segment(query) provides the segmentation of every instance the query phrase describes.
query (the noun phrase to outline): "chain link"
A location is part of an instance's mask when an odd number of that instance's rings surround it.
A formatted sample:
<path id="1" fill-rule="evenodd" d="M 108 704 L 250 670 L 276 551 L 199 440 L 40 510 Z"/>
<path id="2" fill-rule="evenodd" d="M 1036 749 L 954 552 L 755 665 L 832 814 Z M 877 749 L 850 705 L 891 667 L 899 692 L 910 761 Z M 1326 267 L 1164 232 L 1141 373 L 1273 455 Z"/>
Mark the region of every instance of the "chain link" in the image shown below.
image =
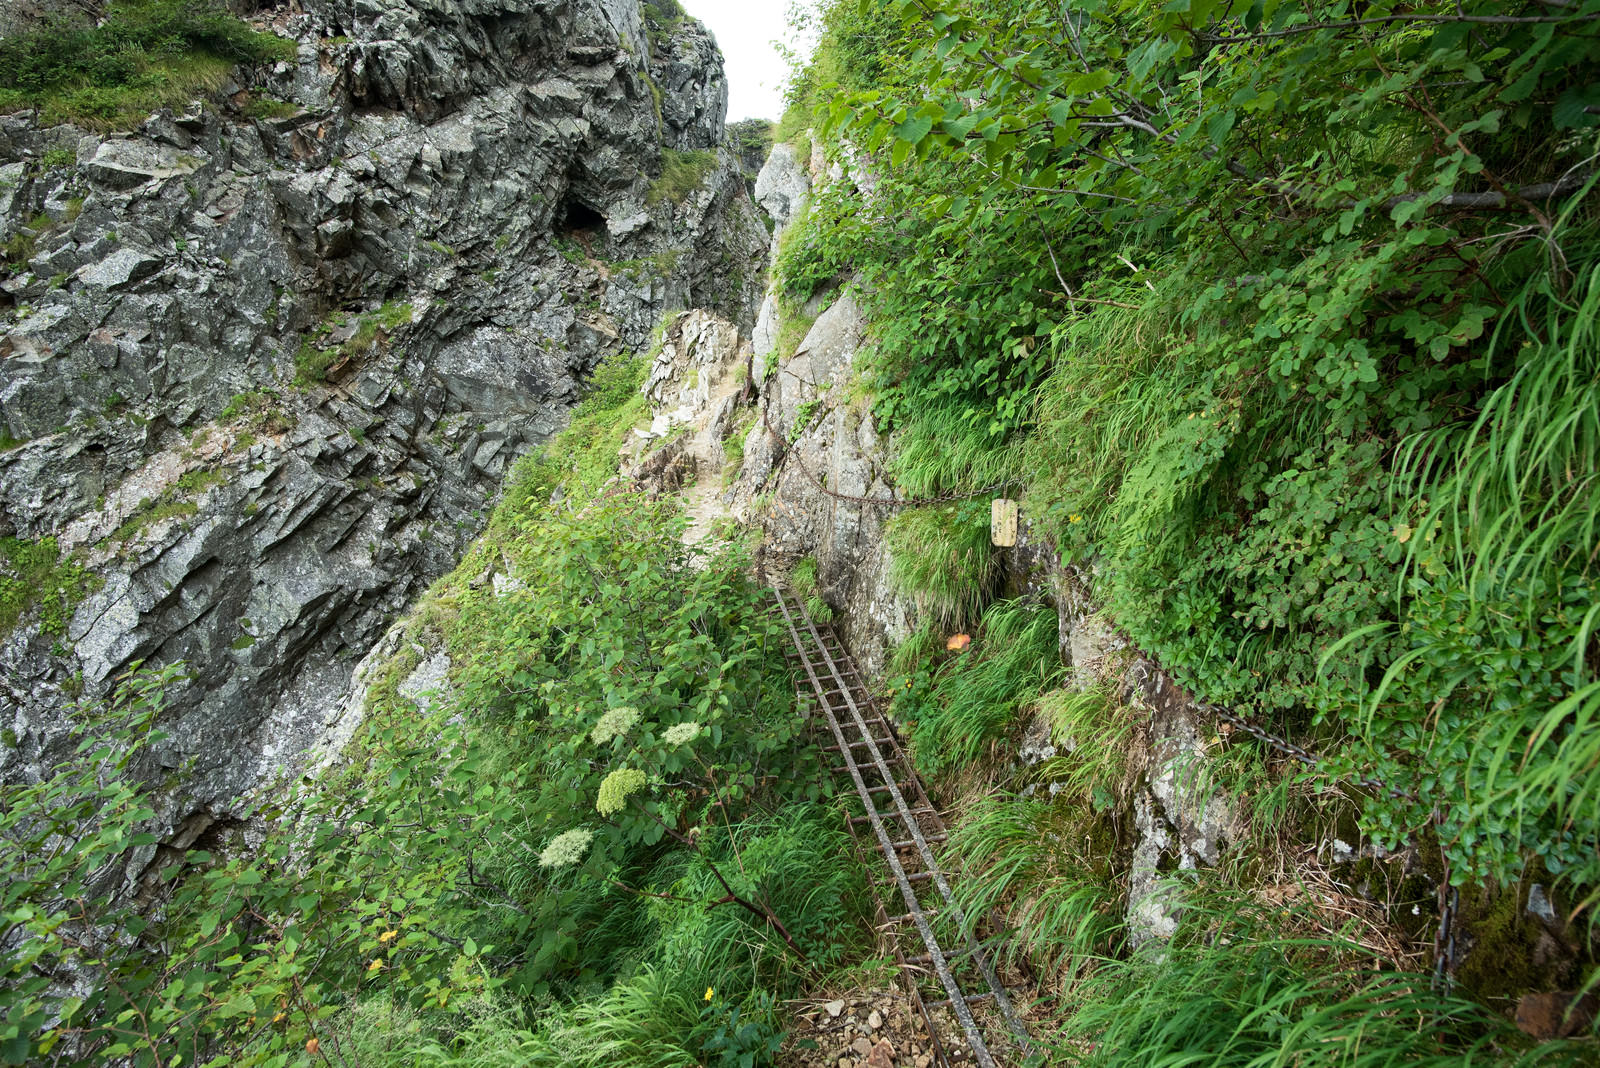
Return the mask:
<path id="1" fill-rule="evenodd" d="M 1437 887 L 1439 920 L 1434 939 L 1434 986 L 1447 994 L 1451 984 L 1450 969 L 1456 953 L 1457 938 L 1455 928 L 1455 921 L 1459 906 L 1459 890 L 1450 885 L 1450 858 L 1444 856 L 1444 876 Z M 1318 768 L 1318 757 L 1306 749 L 1268 731 L 1242 715 L 1221 707 L 1201 704 L 1200 711 L 1211 714 L 1310 769 Z M 1401 799 L 1417 801 L 1417 795 L 1386 782 L 1378 777 L 1369 775 L 1355 780 L 1357 785 Z M 1441 811 L 1435 806 L 1432 820 L 1436 828 L 1442 821 Z"/>
<path id="2" fill-rule="evenodd" d="M 1198 706 L 1200 710 L 1215 716 L 1311 769 L 1318 768 L 1319 757 L 1304 748 L 1266 730 L 1247 718 L 1233 711 L 1217 706 L 1203 704 Z M 1416 795 L 1375 776 L 1368 775 L 1354 780 L 1356 785 L 1386 794 L 1397 799 L 1417 801 Z"/>
<path id="3" fill-rule="evenodd" d="M 799 456 L 799 452 L 770 423 L 770 402 L 761 409 L 765 431 L 784 449 L 778 465 L 779 469 L 792 457 L 800 471 L 813 486 L 824 494 L 832 498 L 852 503 L 890 507 L 916 507 L 965 500 L 992 494 L 1014 483 L 1009 481 L 996 483 L 979 490 L 955 492 L 933 497 L 914 498 L 870 497 L 845 494 L 831 489 L 824 485 Z"/>

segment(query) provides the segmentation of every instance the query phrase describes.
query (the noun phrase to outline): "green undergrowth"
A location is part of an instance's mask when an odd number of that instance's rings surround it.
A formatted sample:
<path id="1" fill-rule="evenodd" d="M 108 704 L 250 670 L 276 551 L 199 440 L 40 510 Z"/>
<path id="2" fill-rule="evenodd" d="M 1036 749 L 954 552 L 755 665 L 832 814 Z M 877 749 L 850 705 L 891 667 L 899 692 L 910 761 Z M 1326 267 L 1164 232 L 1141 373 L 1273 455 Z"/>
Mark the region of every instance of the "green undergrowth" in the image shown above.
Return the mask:
<path id="1" fill-rule="evenodd" d="M 6 261 L 15 268 L 22 268 L 31 260 L 37 245 L 38 239 L 55 227 L 55 220 L 47 214 L 41 212 L 23 225 L 7 239 L 2 250 Z"/>
<path id="2" fill-rule="evenodd" d="M 294 42 L 259 32 L 212 0 L 116 0 L 106 8 L 103 20 L 92 22 L 80 13 L 58 14 L 25 25 L 0 42 L 0 110 L 38 109 L 44 125 L 70 121 L 98 129 L 129 128 L 161 106 L 177 106 L 222 86 L 236 64 L 294 60 Z"/>
<path id="3" fill-rule="evenodd" d="M 780 364 L 796 355 L 815 322 L 816 316 L 808 315 L 800 306 L 791 304 L 780 308 L 779 328 L 775 343 L 771 366 L 775 368 Z"/>
<path id="4" fill-rule="evenodd" d="M 822 598 L 819 584 L 817 563 L 813 557 L 806 557 L 798 562 L 790 573 L 789 584 L 796 596 L 800 598 L 810 616 L 818 623 L 830 623 L 834 617 L 833 608 Z"/>
<path id="5" fill-rule="evenodd" d="M 284 409 L 282 398 L 270 389 L 248 391 L 234 395 L 217 417 L 224 422 L 236 422 L 245 429 L 240 440 L 247 434 L 261 433 L 274 434 L 282 433 L 291 428 L 290 418 Z"/>
<path id="6" fill-rule="evenodd" d="M 1017 600 L 993 603 L 984 613 L 969 647 L 946 657 L 938 653 L 937 631 L 925 630 L 901 646 L 888 672 L 894 687 L 891 710 L 896 720 L 910 733 L 917 767 L 928 775 L 973 764 L 1020 723 L 1025 704 L 1060 674 L 1056 612 L 1047 606 Z"/>
<path id="7" fill-rule="evenodd" d="M 701 187 L 717 163 L 716 153 L 710 150 L 690 151 L 662 149 L 661 174 L 651 183 L 646 200 L 653 206 L 666 202 L 679 205 L 692 193 Z"/>
<path id="8" fill-rule="evenodd" d="M 764 157 L 774 143 L 773 136 L 775 124 L 769 120 L 760 118 L 747 118 L 728 125 L 729 143 L 738 153 L 761 153 Z"/>
<path id="9" fill-rule="evenodd" d="M 1600 749 L 1590 726 L 1600 711 L 1596 535 L 1600 520 L 1596 315 L 1600 307 L 1600 224 L 1591 177 L 1600 119 L 1589 113 L 1600 70 L 1587 36 L 1600 7 L 1586 1 L 1534 22 L 1495 21 L 1498 5 L 1323 5 L 1314 16 L 1281 2 L 1084 6 L 1069 17 L 1047 0 L 1010 0 L 981 10 L 957 4 L 830 5 L 820 48 L 790 97 L 821 135 L 873 157 L 871 196 L 843 180 L 823 185 L 779 252 L 775 275 L 786 299 L 802 302 L 843 274 L 857 280 L 872 321 L 867 373 L 878 425 L 894 440 L 893 474 L 909 495 L 992 492 L 1021 498 L 1030 536 L 1087 570 L 1115 626 L 1191 691 L 1323 752 L 1317 783 L 1376 777 L 1399 788 L 1361 794 L 1355 834 L 1389 849 L 1437 830 L 1452 884 L 1511 886 L 1528 871 L 1543 871 L 1592 917 L 1600 880 Z M 979 495 L 967 525 L 956 508 L 910 512 L 889 525 L 896 585 L 937 622 L 970 621 L 1001 588 L 982 580 Z M 1559 181 L 1558 197 L 1495 203 L 1494 192 Z"/>
<path id="10" fill-rule="evenodd" d="M 387 347 L 394 335 L 412 321 L 413 309 L 409 303 L 392 300 L 375 311 L 356 315 L 354 319 L 354 332 L 341 343 L 327 344 L 328 335 L 338 328 L 351 326 L 351 317 L 346 313 L 335 314 L 305 338 L 295 356 L 295 385 L 303 387 L 325 382 L 331 372 L 350 364 L 358 362 Z"/>
<path id="11" fill-rule="evenodd" d="M 1573 1065 L 1589 1063 L 1590 1050 L 1574 1042 L 1536 1046 L 1504 1019 L 1469 1000 L 1437 991 L 1432 977 L 1383 969 L 1383 961 L 1351 940 L 1295 931 L 1301 911 L 1238 901 L 1231 888 L 1201 880 L 1180 881 L 1171 888 L 1185 902 L 1177 930 L 1171 938 L 1118 958 L 1100 959 L 1073 991 L 1075 1008 L 1055 1042 L 1053 1063 L 1090 1066 L 1193 1064 L 1196 1051 L 1205 1051 L 1206 1063 L 1261 1066 L 1284 1064 L 1342 1066 Z"/>
<path id="12" fill-rule="evenodd" d="M 158 497 L 143 499 L 111 535 L 109 541 L 124 544 L 135 539 L 150 527 L 172 519 L 187 519 L 199 514 L 198 498 L 227 480 L 227 473 L 220 469 L 196 469 L 180 477 Z"/>
<path id="13" fill-rule="evenodd" d="M 254 95 L 240 107 L 241 112 L 250 119 L 267 120 L 283 118 L 296 114 L 301 110 L 298 105 L 269 96 L 261 95 Z"/>
<path id="14" fill-rule="evenodd" d="M 781 140 L 805 130 L 866 160 L 870 192 L 845 179 L 822 183 L 779 249 L 774 271 L 781 298 L 799 304 L 845 278 L 857 287 L 871 324 L 862 368 L 898 486 L 910 497 L 973 496 L 909 511 L 888 522 L 892 578 L 924 627 L 896 656 L 894 708 L 940 790 L 990 789 L 952 829 L 958 850 L 983 876 L 961 892 L 1011 918 L 1010 956 L 1033 962 L 1060 998 L 1061 1064 L 1565 1063 L 1593 1056 L 1593 1038 L 1535 1055 L 1506 1022 L 1513 990 L 1593 987 L 1600 872 L 1600 573 L 1600 385 L 1600 225 L 1593 162 L 1600 147 L 1593 0 L 1554 9 L 1487 4 L 1062 4 L 1033 0 L 825 4 L 817 55 L 793 82 Z M 1021 498 L 1025 535 L 1084 577 L 1108 624 L 1188 691 L 1319 753 L 1312 772 L 1217 724 L 1199 728 L 1209 757 L 1178 770 L 1184 788 L 1229 810 L 1238 838 L 1224 871 L 1167 886 L 1180 928 L 1170 942 L 1134 950 L 1120 918 L 1131 871 L 1130 782 L 1144 728 L 1103 698 L 1049 692 L 1057 621 L 1041 622 L 1033 661 L 988 634 L 1008 590 L 1040 575 L 994 573 L 984 505 L 991 495 Z M 1437 882 L 1457 887 L 1479 955 L 1449 996 L 1425 979 Z M 1334 839 L 1416 857 L 1415 871 L 1361 859 L 1349 877 L 1374 897 L 1345 896 L 1308 847 Z M 1534 881 L 1552 889 L 1571 924 L 1553 961 L 1522 922 L 1503 922 Z M 982 757 L 1035 715 L 1052 722 L 1055 756 L 1014 777 Z M 975 639 L 964 653 L 940 649 L 957 626 Z"/>
<path id="15" fill-rule="evenodd" d="M 975 624 L 985 602 L 994 594 L 999 575 L 999 564 L 990 539 L 990 511 L 987 501 L 971 501 L 955 504 L 903 509 L 890 518 L 885 531 L 891 551 L 890 579 L 895 588 L 911 598 L 920 612 L 944 628 Z"/>
<path id="16" fill-rule="evenodd" d="M 78 602 L 94 587 L 94 577 L 72 556 L 61 551 L 54 536 L 35 541 L 13 538 L 0 539 L 0 635 L 10 635 L 20 622 L 36 610 L 41 633 L 57 637 L 65 635 L 67 624 Z"/>
<path id="17" fill-rule="evenodd" d="M 247 850 L 170 854 L 145 886 L 159 909 L 134 909 L 98 874 L 125 849 L 153 844 L 140 775 L 162 744 L 166 698 L 186 683 L 180 669 L 131 673 L 111 699 L 87 700 L 75 714 L 85 742 L 78 759 L 47 770 L 38 783 L 0 785 L 0 1048 L 11 1063 L 277 1065 L 320 1063 L 325 1051 L 365 1065 L 467 1064 L 771 1066 L 787 1029 L 785 1003 L 873 950 L 866 885 L 780 655 L 787 639 L 770 616 L 745 546 L 690 554 L 675 502 L 650 500 L 611 481 L 622 439 L 644 412 L 639 387 L 650 360 L 623 354 L 601 363 L 568 429 L 514 469 L 482 537 L 409 616 L 393 656 L 367 670 L 364 718 L 341 761 L 259 800 L 264 837 Z M 441 688 L 418 699 L 415 672 L 441 653 L 449 663 Z M 96 967 L 67 1003 L 49 977 L 91 959 Z M 125 937 L 98 949 L 81 933 L 117 927 Z M 233 414 L 245 419 L 260 406 L 247 396 Z"/>
<path id="18" fill-rule="evenodd" d="M 646 0 L 641 10 L 653 52 L 659 52 L 673 33 L 687 16 L 679 0 Z"/>
<path id="19" fill-rule="evenodd" d="M 1142 715 L 1097 690 L 1058 689 L 1023 698 L 1049 726 L 1056 756 L 967 788 L 969 801 L 953 805 L 950 848 L 971 874 L 956 884 L 957 900 L 966 916 L 997 916 L 1000 929 L 991 944 L 1000 963 L 1035 975 L 1040 996 L 1032 1029 L 1042 1064 L 1116 1066 L 1174 1065 L 1579 1065 L 1593 1062 L 1593 1039 L 1536 1043 L 1482 999 L 1494 988 L 1463 969 L 1462 986 L 1446 991 L 1433 976 L 1414 972 L 1416 956 L 1398 956 L 1383 910 L 1409 909 L 1402 882 L 1368 873 L 1370 898 L 1306 860 L 1302 842 L 1335 831 L 1324 813 L 1287 804 L 1284 793 L 1294 776 L 1284 768 L 1262 770 L 1250 788 L 1225 800 L 1241 823 L 1261 827 L 1247 851 L 1209 872 L 1169 872 L 1141 890 L 1150 898 L 1129 902 L 1135 832 L 1127 817 L 1143 781 L 1134 773 Z M 1469 915 L 1476 955 L 1502 952 L 1503 934 Z M 1129 922 L 1129 914 L 1169 916 L 1174 926 L 1154 938 Z M 1214 759 L 1219 766 L 1251 754 L 1238 746 Z M 1515 927 L 1519 900 L 1514 893 L 1501 899 Z M 1232 768 L 1218 778 L 1242 786 L 1246 776 Z M 1520 974 L 1503 982 L 1526 985 L 1538 977 Z M 1431 938 L 1432 923 L 1424 923 L 1414 937 Z M 1276 849 L 1267 837 L 1281 834 L 1289 839 Z M 1524 967 L 1507 961 L 1477 968 Z"/>

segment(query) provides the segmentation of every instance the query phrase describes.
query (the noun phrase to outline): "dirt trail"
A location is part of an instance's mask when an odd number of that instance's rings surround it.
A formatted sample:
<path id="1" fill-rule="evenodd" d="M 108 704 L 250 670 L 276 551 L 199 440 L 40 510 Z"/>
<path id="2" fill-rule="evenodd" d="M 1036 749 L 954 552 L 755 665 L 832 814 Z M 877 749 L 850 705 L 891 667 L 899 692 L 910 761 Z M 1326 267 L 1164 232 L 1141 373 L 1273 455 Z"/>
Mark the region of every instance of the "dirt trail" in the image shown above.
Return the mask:
<path id="1" fill-rule="evenodd" d="M 681 539 L 685 545 L 692 548 L 711 548 L 715 543 L 713 528 L 719 520 L 729 518 L 730 514 L 722 499 L 722 492 L 719 480 L 715 474 L 709 473 L 680 491 L 683 505 L 689 524 Z"/>

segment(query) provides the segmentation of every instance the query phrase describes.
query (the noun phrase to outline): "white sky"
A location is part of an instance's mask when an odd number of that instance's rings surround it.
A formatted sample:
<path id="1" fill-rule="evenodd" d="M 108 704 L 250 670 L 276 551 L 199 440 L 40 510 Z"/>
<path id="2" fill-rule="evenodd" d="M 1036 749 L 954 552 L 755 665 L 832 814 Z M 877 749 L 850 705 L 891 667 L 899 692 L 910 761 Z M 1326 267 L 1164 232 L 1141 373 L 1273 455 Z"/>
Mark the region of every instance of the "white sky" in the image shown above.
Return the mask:
<path id="1" fill-rule="evenodd" d="M 728 122 L 748 118 L 780 119 L 783 108 L 781 90 L 789 69 L 770 42 L 791 39 L 786 17 L 789 0 L 680 0 L 686 11 L 703 22 L 713 33 L 724 56 L 729 85 Z"/>

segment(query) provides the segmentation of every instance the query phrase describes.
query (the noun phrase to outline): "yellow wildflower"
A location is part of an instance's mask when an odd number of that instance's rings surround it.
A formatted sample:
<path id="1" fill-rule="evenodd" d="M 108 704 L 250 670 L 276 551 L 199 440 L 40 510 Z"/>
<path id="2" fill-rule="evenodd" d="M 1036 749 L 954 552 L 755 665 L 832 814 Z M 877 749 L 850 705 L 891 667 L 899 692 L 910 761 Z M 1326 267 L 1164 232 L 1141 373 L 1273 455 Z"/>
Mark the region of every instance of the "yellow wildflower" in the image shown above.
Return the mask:
<path id="1" fill-rule="evenodd" d="M 1075 524 L 1082 521 L 1082 515 L 1074 513 L 1074 514 L 1069 515 L 1069 522 Z"/>
<path id="2" fill-rule="evenodd" d="M 704 1000 L 709 1002 L 713 999 L 714 991 L 712 987 L 708 986 L 704 995 Z"/>
<path id="3" fill-rule="evenodd" d="M 368 969 L 369 973 L 379 971 L 383 969 L 384 965 L 383 961 L 380 959 L 374 959 L 370 964 Z"/>
<path id="4" fill-rule="evenodd" d="M 384 945 L 388 943 L 397 937 L 398 931 L 392 929 L 382 933 L 377 940 Z"/>

